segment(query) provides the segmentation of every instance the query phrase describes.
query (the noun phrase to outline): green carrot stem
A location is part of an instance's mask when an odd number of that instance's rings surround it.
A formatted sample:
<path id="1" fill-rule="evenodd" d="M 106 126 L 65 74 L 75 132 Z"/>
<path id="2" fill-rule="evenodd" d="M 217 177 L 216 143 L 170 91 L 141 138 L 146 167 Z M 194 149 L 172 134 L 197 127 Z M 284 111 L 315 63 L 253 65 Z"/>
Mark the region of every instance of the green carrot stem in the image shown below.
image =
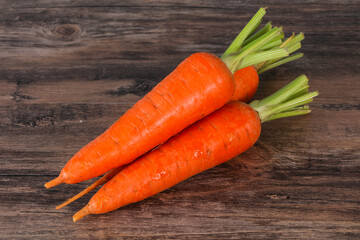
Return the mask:
<path id="1" fill-rule="evenodd" d="M 291 108 L 286 111 L 282 111 L 285 112 L 299 110 L 310 110 L 310 107 L 307 105 L 303 105 L 305 106 L 300 106 Z"/>
<path id="2" fill-rule="evenodd" d="M 273 39 L 273 38 L 282 34 L 282 28 L 274 27 L 274 28 L 257 39 L 247 45 L 247 48 L 242 50 L 236 57 L 237 58 L 241 58 L 253 52 L 258 50 L 263 46 Z"/>
<path id="3" fill-rule="evenodd" d="M 234 70 L 236 71 L 242 68 L 253 65 L 275 58 L 288 56 L 288 52 L 284 49 L 272 49 L 270 50 L 253 53 L 243 58 L 243 59 L 236 69 Z"/>
<path id="4" fill-rule="evenodd" d="M 305 37 L 303 33 L 300 33 L 296 35 L 291 39 L 289 39 L 290 41 L 286 43 L 284 42 L 283 46 L 282 47 L 288 46 L 288 47 L 294 44 L 301 42 L 303 40 L 304 40 Z"/>
<path id="5" fill-rule="evenodd" d="M 254 108 L 257 111 L 262 122 L 264 122 L 284 117 L 300 115 L 309 113 L 310 109 L 306 106 L 303 106 L 313 101 L 313 98 L 318 95 L 318 91 L 307 93 L 308 85 L 308 78 L 304 75 L 297 78 L 273 94 L 268 97 L 261 100 L 256 100 L 250 103 L 250 106 Z"/>
<path id="6" fill-rule="evenodd" d="M 270 116 L 268 121 L 276 119 L 285 117 L 301 115 L 303 114 L 310 113 L 311 111 L 308 105 L 304 105 L 306 106 L 295 107 L 291 108 L 286 111 L 280 112 L 281 113 L 276 113 Z M 299 114 L 300 113 L 302 114 Z"/>
<path id="7" fill-rule="evenodd" d="M 282 28 L 276 27 L 272 28 L 271 23 L 267 23 L 264 27 L 252 35 L 251 35 L 259 25 L 266 12 L 264 8 L 260 8 L 254 16 L 239 34 L 224 53 L 221 58 L 231 71 L 233 74 L 239 69 L 250 65 L 254 65 L 259 73 L 263 72 L 280 65 L 296 59 L 302 56 L 298 55 L 295 57 L 290 58 L 288 55 L 301 47 L 301 45 L 297 43 L 303 39 L 303 34 L 291 37 L 283 43 L 284 34 Z M 285 49 L 287 53 L 286 55 L 284 51 L 274 51 L 277 49 Z"/>
<path id="8" fill-rule="evenodd" d="M 268 22 L 264 27 L 248 38 L 243 42 L 243 44 L 244 46 L 258 38 L 264 34 L 272 29 L 272 27 L 271 22 Z"/>
<path id="9" fill-rule="evenodd" d="M 308 114 L 312 111 L 310 110 L 295 110 L 297 111 L 283 112 L 274 114 L 270 117 L 269 118 L 267 121 L 269 121 L 282 118 L 296 116 Z"/>
<path id="10" fill-rule="evenodd" d="M 269 43 L 265 45 L 261 48 L 259 49 L 260 51 L 272 49 L 271 48 L 279 47 L 282 43 L 282 40 L 281 39 L 277 39 L 277 40 L 269 42 Z"/>
<path id="11" fill-rule="evenodd" d="M 273 68 L 277 67 L 281 65 L 300 58 L 303 57 L 303 53 L 299 53 L 291 55 L 290 56 L 283 59 L 282 59 L 270 64 L 266 64 L 264 65 L 259 69 L 258 70 L 258 74 L 260 74 Z"/>
<path id="12" fill-rule="evenodd" d="M 286 46 L 283 48 L 287 49 L 287 50 L 289 53 L 290 54 L 296 51 L 301 48 L 301 43 L 299 42 L 290 46 Z"/>
<path id="13" fill-rule="evenodd" d="M 239 50 L 246 38 L 254 32 L 261 22 L 263 17 L 266 13 L 266 12 L 265 8 L 260 8 L 258 11 L 243 29 L 238 35 L 235 39 L 230 45 L 223 55 L 224 56 L 229 55 Z"/>
<path id="14" fill-rule="evenodd" d="M 307 86 L 304 86 L 300 88 L 295 92 L 293 94 L 291 97 L 291 98 L 286 99 L 289 100 L 296 98 L 305 94 L 308 93 L 309 85 L 305 85 Z"/>
<path id="15" fill-rule="evenodd" d="M 303 33 L 298 33 L 300 34 L 294 35 L 294 34 L 286 40 L 283 43 L 279 48 L 286 48 L 290 54 L 296 51 L 301 48 L 301 46 L 300 41 L 301 41 L 305 38 Z M 279 58 L 270 60 L 260 66 L 262 67 L 257 69 L 260 71 L 263 72 L 275 67 L 280 66 L 277 64 L 273 64 L 277 62 L 282 63 L 279 65 L 286 63 L 290 61 L 293 61 L 303 56 L 304 55 L 296 55 L 296 57 L 288 59 L 283 62 L 278 62 L 285 59 L 281 58 Z M 271 66 L 269 69 L 268 66 Z M 264 69 L 266 70 L 261 70 Z"/>
<path id="16" fill-rule="evenodd" d="M 259 49 L 259 50 L 268 44 L 278 40 L 280 40 L 284 37 L 284 33 L 282 31 L 280 34 L 274 37 L 260 48 Z M 241 51 L 243 52 L 247 50 L 251 47 L 252 47 L 257 43 L 256 40 L 260 39 L 265 35 L 262 35 L 262 36 L 256 39 L 250 43 L 246 45 L 245 44 Z M 273 30 L 273 29 L 269 31 L 269 32 Z M 276 26 L 274 29 L 277 28 Z"/>
<path id="17" fill-rule="evenodd" d="M 288 111 L 293 108 L 307 104 L 313 101 L 313 97 L 317 96 L 318 94 L 318 92 L 309 92 L 311 93 L 304 94 L 304 95 L 288 101 L 284 103 L 280 104 L 276 107 L 273 108 L 267 113 L 270 114 L 270 115 L 276 112 L 284 112 Z"/>
<path id="18" fill-rule="evenodd" d="M 275 105 L 280 103 L 287 99 L 293 94 L 297 92 L 297 89 L 307 85 L 308 83 L 308 79 L 305 75 L 301 75 L 291 82 L 273 94 L 265 98 L 260 101 L 262 105 Z"/>
<path id="19" fill-rule="evenodd" d="M 287 45 L 295 36 L 294 32 L 291 37 L 290 36 L 287 40 L 286 39 L 280 47 L 281 48 Z"/>
<path id="20" fill-rule="evenodd" d="M 273 39 L 276 36 L 281 34 L 283 29 L 279 28 L 275 27 L 275 28 L 265 34 L 251 43 L 249 47 L 245 50 L 238 53 L 230 56 L 226 56 L 221 58 L 233 73 L 237 70 L 239 65 L 244 57 L 258 50 L 263 46 Z"/>

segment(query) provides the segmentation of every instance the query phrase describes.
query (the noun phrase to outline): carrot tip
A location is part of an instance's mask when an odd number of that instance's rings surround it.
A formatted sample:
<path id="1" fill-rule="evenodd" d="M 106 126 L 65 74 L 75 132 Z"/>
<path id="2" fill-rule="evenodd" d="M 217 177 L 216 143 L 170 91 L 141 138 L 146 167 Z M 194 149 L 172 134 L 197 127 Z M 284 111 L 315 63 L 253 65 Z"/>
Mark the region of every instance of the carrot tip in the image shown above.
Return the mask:
<path id="1" fill-rule="evenodd" d="M 63 179 L 59 176 L 58 177 L 50 181 L 43 185 L 47 188 L 47 189 L 53 187 L 62 183 Z"/>
<path id="2" fill-rule="evenodd" d="M 85 216 L 90 214 L 88 206 L 86 206 L 80 210 L 75 214 L 73 215 L 73 219 L 74 223 Z"/>
<path id="3" fill-rule="evenodd" d="M 61 204 L 57 206 L 56 205 L 56 210 L 60 209 L 67 205 L 68 204 L 63 203 Z"/>

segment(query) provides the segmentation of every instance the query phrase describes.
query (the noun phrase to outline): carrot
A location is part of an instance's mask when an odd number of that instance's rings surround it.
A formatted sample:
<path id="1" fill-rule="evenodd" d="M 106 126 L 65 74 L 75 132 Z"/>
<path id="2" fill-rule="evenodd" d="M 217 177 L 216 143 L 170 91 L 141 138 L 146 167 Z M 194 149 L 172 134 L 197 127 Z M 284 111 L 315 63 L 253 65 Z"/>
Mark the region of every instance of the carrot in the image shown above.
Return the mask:
<path id="1" fill-rule="evenodd" d="M 192 125 L 157 148 L 141 157 L 118 174 L 98 191 L 91 199 L 87 205 L 73 216 L 74 222 L 89 214 L 98 214 L 111 211 L 128 204 L 140 201 L 164 190 L 198 173 L 225 162 L 250 148 L 259 138 L 261 130 L 261 123 L 279 118 L 306 114 L 310 112 L 308 106 L 301 106 L 310 102 L 319 93 L 315 92 L 308 93 L 308 79 L 304 74 L 272 95 L 260 101 L 254 101 L 248 105 L 240 102 L 232 102 Z"/>
<path id="2" fill-rule="evenodd" d="M 259 84 L 259 77 L 256 69 L 252 66 L 248 66 L 235 72 L 234 75 L 234 79 L 236 82 L 236 86 L 235 91 L 231 99 L 233 101 L 237 101 L 248 102 L 252 99 L 256 92 Z"/>
<path id="3" fill-rule="evenodd" d="M 271 28 L 256 35 L 251 42 L 246 39 L 255 31 L 265 13 L 265 9 L 261 8 L 254 16 L 230 46 L 221 59 L 210 53 L 195 53 L 186 59 L 151 91 L 144 98 L 140 100 L 106 131 L 84 147 L 72 157 L 62 170 L 57 178 L 45 184 L 48 189 L 61 183 L 67 183 L 71 184 L 81 182 L 100 175 L 116 167 L 129 163 L 165 141 L 191 124 L 220 108 L 230 101 L 237 87 L 232 74 L 242 68 L 273 60 L 275 64 L 289 55 L 289 50 L 279 47 L 278 40 L 283 37 L 282 29 L 277 27 Z"/>

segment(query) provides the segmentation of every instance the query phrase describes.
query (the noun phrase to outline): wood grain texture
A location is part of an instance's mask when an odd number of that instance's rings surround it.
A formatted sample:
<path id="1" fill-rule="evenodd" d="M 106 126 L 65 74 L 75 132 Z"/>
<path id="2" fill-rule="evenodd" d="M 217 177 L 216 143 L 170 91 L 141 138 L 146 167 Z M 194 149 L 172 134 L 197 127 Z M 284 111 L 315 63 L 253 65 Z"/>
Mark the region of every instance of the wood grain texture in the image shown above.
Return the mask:
<path id="1" fill-rule="evenodd" d="M 306 239 L 360 239 L 360 234 L 360 86 L 359 75 L 360 63 L 359 2 L 350 0 L 242 1 L 65 1 L 0 1 L 0 239 L 281 239 L 285 238 Z M 90 195 L 57 212 L 55 206 L 84 188 L 89 182 L 46 190 L 43 184 L 57 175 L 60 169 L 75 152 L 102 132 L 173 69 L 180 61 L 194 52 L 205 51 L 220 55 L 253 13 L 261 6 L 269 6 L 265 19 L 284 27 L 287 32 L 305 32 L 306 38 L 303 43 L 304 58 L 262 75 L 257 98 L 264 97 L 304 72 L 309 76 L 311 88 L 320 90 L 320 95 L 311 105 L 313 112 L 307 116 L 279 120 L 264 124 L 260 140 L 249 151 L 222 165 L 193 177 L 160 194 L 110 213 L 86 218 L 73 225 L 71 215 L 89 201 Z"/>

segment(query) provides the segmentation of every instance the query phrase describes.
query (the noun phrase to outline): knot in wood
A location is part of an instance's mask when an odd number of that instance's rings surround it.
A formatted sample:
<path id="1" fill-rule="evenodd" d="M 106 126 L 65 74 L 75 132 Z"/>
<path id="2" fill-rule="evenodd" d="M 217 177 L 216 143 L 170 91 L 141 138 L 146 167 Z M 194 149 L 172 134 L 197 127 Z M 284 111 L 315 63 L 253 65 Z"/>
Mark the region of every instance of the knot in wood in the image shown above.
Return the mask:
<path id="1" fill-rule="evenodd" d="M 72 41 L 77 38 L 80 35 L 81 31 L 81 27 L 75 24 L 63 24 L 61 25 L 55 26 L 55 27 L 52 31 L 52 32 L 55 36 L 57 38 L 64 41 Z"/>

